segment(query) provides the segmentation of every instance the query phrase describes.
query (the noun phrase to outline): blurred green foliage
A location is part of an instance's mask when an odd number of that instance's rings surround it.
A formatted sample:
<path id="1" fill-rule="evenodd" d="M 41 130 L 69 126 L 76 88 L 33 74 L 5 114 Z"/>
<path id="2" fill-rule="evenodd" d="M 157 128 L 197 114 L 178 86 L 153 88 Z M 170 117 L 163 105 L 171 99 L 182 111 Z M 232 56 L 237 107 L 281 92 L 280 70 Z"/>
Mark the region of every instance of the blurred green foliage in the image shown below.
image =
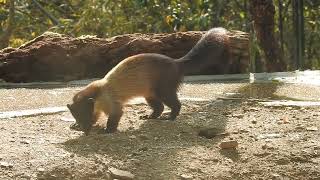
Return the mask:
<path id="1" fill-rule="evenodd" d="M 207 30 L 213 27 L 220 26 L 230 29 L 240 30 L 253 33 L 252 21 L 249 15 L 248 4 L 249 0 L 80 0 L 15 0 L 16 9 L 15 14 L 15 29 L 10 41 L 11 46 L 16 47 L 29 40 L 32 39 L 46 31 L 50 31 L 67 34 L 74 36 L 87 35 L 96 35 L 99 37 L 109 37 L 121 34 L 132 33 L 154 33 L 199 30 Z M 320 67 L 320 4 L 320 0 L 305 0 L 305 49 L 306 61 L 311 69 Z M 294 39 L 293 34 L 292 9 L 290 5 L 291 0 L 282 0 L 283 10 L 283 26 L 284 42 L 283 40 L 285 58 L 290 61 L 292 55 L 290 53 L 293 49 L 293 43 Z M 0 0 L 0 34 L 5 28 L 6 22 L 9 13 L 7 0 Z M 43 8 L 57 20 L 57 23 L 51 19 L 34 3 L 38 2 Z M 278 10 L 279 0 L 274 0 L 277 13 L 275 19 L 276 25 L 278 22 Z M 277 36 L 281 30 L 276 26 Z"/>

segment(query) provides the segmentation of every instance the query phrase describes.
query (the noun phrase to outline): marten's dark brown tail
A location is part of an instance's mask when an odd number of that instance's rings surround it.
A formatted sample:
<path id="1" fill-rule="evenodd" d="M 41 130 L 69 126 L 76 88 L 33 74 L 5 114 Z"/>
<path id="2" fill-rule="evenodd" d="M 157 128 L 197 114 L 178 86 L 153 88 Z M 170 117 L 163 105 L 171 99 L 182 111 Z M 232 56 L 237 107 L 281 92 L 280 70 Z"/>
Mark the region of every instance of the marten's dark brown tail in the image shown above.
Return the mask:
<path id="1" fill-rule="evenodd" d="M 223 58 L 224 58 L 227 51 L 228 41 L 227 30 L 223 28 L 213 28 L 206 33 L 202 37 L 197 43 L 186 55 L 181 58 L 177 60 L 176 60 L 180 67 L 184 75 L 197 73 L 198 72 L 211 65 L 213 65 L 217 62 L 222 62 L 216 59 Z"/>

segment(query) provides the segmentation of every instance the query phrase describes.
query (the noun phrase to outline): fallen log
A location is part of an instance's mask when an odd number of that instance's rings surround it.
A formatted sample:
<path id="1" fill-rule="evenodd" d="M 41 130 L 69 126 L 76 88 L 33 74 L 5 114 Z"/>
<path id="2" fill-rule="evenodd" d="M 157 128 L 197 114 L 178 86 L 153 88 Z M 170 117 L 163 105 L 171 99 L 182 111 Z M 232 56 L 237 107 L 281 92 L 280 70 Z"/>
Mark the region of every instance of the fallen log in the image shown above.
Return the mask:
<path id="1" fill-rule="evenodd" d="M 158 53 L 166 55 L 173 58 L 179 58 L 186 54 L 196 43 L 205 32 L 199 31 L 192 31 L 188 32 L 182 32 L 166 34 L 131 34 L 121 35 L 106 39 L 89 36 L 73 37 L 57 33 L 47 32 L 17 48 L 6 48 L 0 51 L 0 79 L 7 82 L 24 82 L 47 81 L 66 81 L 93 78 L 101 78 L 111 69 L 122 60 L 129 56 L 141 53 Z M 228 52 L 225 58 L 217 59 L 213 66 L 203 70 L 199 74 L 243 73 L 247 71 L 249 64 L 249 41 L 248 34 L 240 31 L 230 31 L 227 35 L 230 42 Z M 226 60 L 229 64 L 225 65 Z"/>

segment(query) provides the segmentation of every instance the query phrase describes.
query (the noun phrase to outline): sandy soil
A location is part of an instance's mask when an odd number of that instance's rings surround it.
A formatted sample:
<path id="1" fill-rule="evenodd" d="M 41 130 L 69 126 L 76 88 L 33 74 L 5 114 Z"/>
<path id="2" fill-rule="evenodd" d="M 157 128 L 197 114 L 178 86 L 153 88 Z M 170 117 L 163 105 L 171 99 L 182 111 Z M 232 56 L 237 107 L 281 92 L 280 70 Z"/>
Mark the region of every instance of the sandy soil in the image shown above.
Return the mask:
<path id="1" fill-rule="evenodd" d="M 109 169 L 114 168 L 132 173 L 136 179 L 306 179 L 320 179 L 320 116 L 319 107 L 268 107 L 261 105 L 259 101 L 264 101 L 284 99 L 289 100 L 320 101 L 320 87 L 303 85 L 227 83 L 199 83 L 197 84 L 185 84 L 180 93 L 181 97 L 196 97 L 206 99 L 205 101 L 182 101 L 182 108 L 181 115 L 173 122 L 157 120 L 140 120 L 139 116 L 151 111 L 144 103 L 126 106 L 124 115 L 121 121 L 118 133 L 102 135 L 94 132 L 88 136 L 84 136 L 81 132 L 70 130 L 71 122 L 62 120 L 71 117 L 69 112 L 47 115 L 4 119 L 0 119 L 0 179 L 113 179 Z M 63 106 L 70 101 L 73 94 L 82 87 L 64 87 L 66 88 L 0 89 L 1 102 L 0 107 L 0 112 L 6 111 L 57 106 Z M 210 139 L 198 135 L 199 131 L 205 128 L 213 128 L 224 135 L 218 135 Z M 240 145 L 235 149 L 220 149 L 220 142 L 234 140 Z"/>

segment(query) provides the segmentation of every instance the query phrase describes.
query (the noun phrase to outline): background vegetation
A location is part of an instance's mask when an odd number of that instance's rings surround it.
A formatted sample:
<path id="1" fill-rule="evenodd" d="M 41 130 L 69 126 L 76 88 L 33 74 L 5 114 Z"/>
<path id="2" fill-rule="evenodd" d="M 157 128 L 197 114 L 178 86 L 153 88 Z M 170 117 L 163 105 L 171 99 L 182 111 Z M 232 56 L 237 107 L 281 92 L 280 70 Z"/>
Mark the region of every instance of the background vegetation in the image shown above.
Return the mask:
<path id="1" fill-rule="evenodd" d="M 121 34 L 132 33 L 156 33 L 182 31 L 197 30 L 207 30 L 213 27 L 220 26 L 230 29 L 242 30 L 254 34 L 252 18 L 249 13 L 249 0 L 115 0 L 19 0 L 15 0 L 13 28 L 9 42 L 10 46 L 16 47 L 48 30 L 55 32 L 67 34 L 74 36 L 87 35 L 96 35 L 99 37 L 109 37 Z M 303 8 L 304 14 L 305 63 L 303 67 L 313 69 L 320 68 L 320 0 L 304 0 Z M 276 10 L 275 18 L 276 26 L 275 32 L 283 53 L 284 58 L 288 65 L 289 70 L 295 69 L 294 64 L 292 61 L 295 41 L 294 27 L 293 14 L 294 16 L 293 0 L 273 0 Z M 10 7 L 9 0 L 0 0 L 0 35 L 5 33 L 5 29 L 9 27 Z M 260 56 L 260 49 L 256 44 L 256 40 L 252 38 L 253 49 L 255 50 L 256 58 L 263 60 L 263 56 Z"/>

